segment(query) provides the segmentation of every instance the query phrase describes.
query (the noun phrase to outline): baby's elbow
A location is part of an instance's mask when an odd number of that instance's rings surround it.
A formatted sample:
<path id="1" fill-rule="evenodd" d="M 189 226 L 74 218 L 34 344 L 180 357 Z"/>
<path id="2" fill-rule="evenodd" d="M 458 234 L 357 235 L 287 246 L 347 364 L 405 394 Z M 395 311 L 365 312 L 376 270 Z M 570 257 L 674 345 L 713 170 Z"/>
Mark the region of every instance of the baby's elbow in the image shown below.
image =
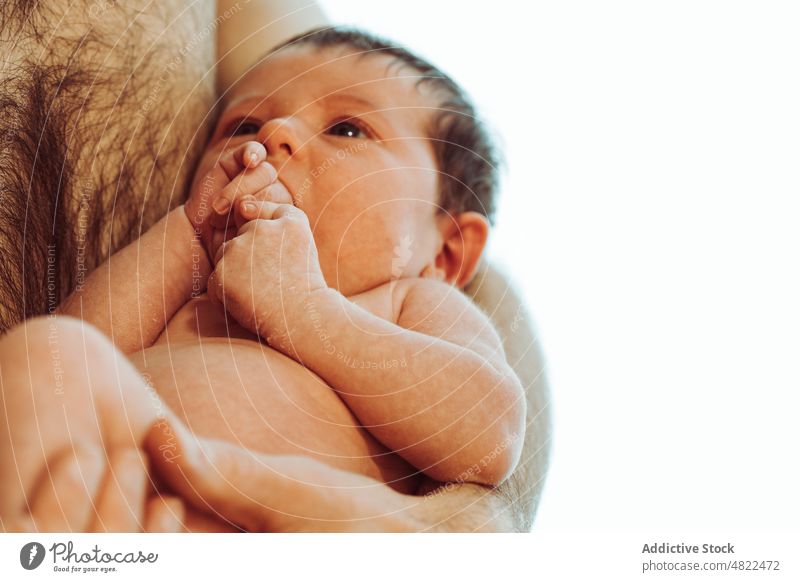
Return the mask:
<path id="1" fill-rule="evenodd" d="M 481 438 L 461 454 L 453 455 L 447 462 L 441 463 L 426 472 L 431 477 L 443 482 L 469 482 L 491 487 L 499 485 L 513 473 L 519 462 L 521 455 L 525 429 L 524 408 L 521 415 L 515 412 L 509 414 L 495 425 L 494 430 L 487 430 Z"/>
<path id="2" fill-rule="evenodd" d="M 502 440 L 497 441 L 494 447 L 485 454 L 476 465 L 478 469 L 468 481 L 491 487 L 498 486 L 508 478 L 515 470 L 520 460 L 522 445 L 524 438 L 519 432 L 508 432 Z"/>
<path id="3" fill-rule="evenodd" d="M 469 482 L 494 487 L 506 480 L 515 470 L 521 457 L 526 427 L 526 403 L 524 391 L 514 374 L 495 384 L 496 388 L 490 400 L 484 402 L 473 410 L 480 410 L 480 415 L 473 418 L 472 427 L 480 426 L 477 436 L 474 429 L 465 431 L 463 427 L 446 439 L 449 452 L 444 460 L 427 465 L 426 475 L 441 482 Z"/>
<path id="4" fill-rule="evenodd" d="M 442 482 L 467 482 L 492 487 L 499 485 L 512 474 L 518 463 L 520 456 L 520 447 L 517 443 L 523 439 L 511 433 L 506 439 L 497 442 L 492 448 L 484 449 L 486 452 L 480 456 L 469 455 L 458 461 L 454 460 L 448 463 L 442 463 L 425 471 L 428 476 Z"/>
<path id="5" fill-rule="evenodd" d="M 494 419 L 493 430 L 488 430 L 481 449 L 484 455 L 474 464 L 478 469 L 473 477 L 467 480 L 488 486 L 497 486 L 511 476 L 519 462 L 522 452 L 526 427 L 526 403 L 523 390 L 516 377 L 509 379 L 508 383 L 504 390 L 506 398 L 501 398 L 502 408 L 498 408 L 499 416 Z"/>

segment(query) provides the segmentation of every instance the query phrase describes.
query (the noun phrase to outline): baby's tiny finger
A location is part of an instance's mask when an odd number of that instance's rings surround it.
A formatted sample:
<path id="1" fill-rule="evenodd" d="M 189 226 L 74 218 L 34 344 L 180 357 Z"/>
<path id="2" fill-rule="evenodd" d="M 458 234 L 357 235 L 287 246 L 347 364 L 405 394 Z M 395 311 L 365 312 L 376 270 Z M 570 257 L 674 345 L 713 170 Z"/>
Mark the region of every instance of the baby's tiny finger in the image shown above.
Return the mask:
<path id="1" fill-rule="evenodd" d="M 219 214 L 227 214 L 242 196 L 253 195 L 272 184 L 277 178 L 277 172 L 273 166 L 266 162 L 260 162 L 255 167 L 247 169 L 239 174 L 221 190 L 212 203 L 212 208 Z"/>
<path id="2" fill-rule="evenodd" d="M 267 152 L 265 146 L 259 142 L 252 141 L 245 143 L 242 149 L 242 164 L 247 168 L 254 168 L 261 162 L 266 160 Z"/>
<path id="3" fill-rule="evenodd" d="M 240 203 L 240 213 L 249 221 L 258 219 L 265 220 L 270 220 L 277 217 L 276 214 L 279 208 L 286 205 L 264 200 L 245 199 Z M 239 234 L 242 234 L 242 229 L 245 225 L 239 229 Z"/>
<path id="4" fill-rule="evenodd" d="M 250 217 L 243 214 L 243 210 L 245 207 L 249 208 L 251 207 L 247 204 L 256 200 L 255 196 L 249 195 L 239 199 L 237 206 L 237 212 L 235 212 L 235 226 L 237 231 L 245 223 L 250 220 Z"/>
<path id="5" fill-rule="evenodd" d="M 240 210 L 241 214 L 249 221 L 241 227 L 240 227 L 237 234 L 241 235 L 249 230 L 257 219 L 264 220 L 276 220 L 285 219 L 293 221 L 298 220 L 302 220 L 307 222 L 307 217 L 303 211 L 291 204 L 281 204 L 268 201 L 249 200 L 244 202 Z"/>
<path id="6" fill-rule="evenodd" d="M 184 503 L 180 498 L 173 496 L 155 496 L 150 499 L 147 504 L 145 526 L 145 531 L 152 533 L 177 533 L 184 531 L 184 522 L 186 513 Z"/>
<path id="7" fill-rule="evenodd" d="M 253 194 L 252 197 L 261 201 L 268 201 L 280 204 L 294 204 L 293 198 L 285 186 L 280 180 L 276 180 L 276 181 L 264 188 Z"/>
<path id="8" fill-rule="evenodd" d="M 260 204 L 264 201 L 257 201 L 251 198 L 243 199 L 240 204 L 240 213 L 246 220 L 252 220 L 259 217 Z"/>
<path id="9" fill-rule="evenodd" d="M 253 141 L 249 141 L 226 149 L 220 154 L 217 161 L 219 165 L 228 177 L 228 180 L 232 180 L 244 169 L 251 167 L 249 154 L 252 152 L 259 154 L 259 150 L 257 146 L 265 147 L 257 142 Z M 264 148 L 264 160 L 266 157 L 266 151 Z M 258 161 L 253 165 L 258 165 Z"/>

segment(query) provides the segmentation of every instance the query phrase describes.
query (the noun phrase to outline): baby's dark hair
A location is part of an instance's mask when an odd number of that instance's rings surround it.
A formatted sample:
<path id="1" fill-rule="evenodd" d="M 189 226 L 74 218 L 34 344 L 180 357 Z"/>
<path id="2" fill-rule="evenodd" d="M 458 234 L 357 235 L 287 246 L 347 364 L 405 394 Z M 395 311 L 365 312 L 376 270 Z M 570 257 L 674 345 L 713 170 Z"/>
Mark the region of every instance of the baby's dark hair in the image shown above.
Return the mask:
<path id="1" fill-rule="evenodd" d="M 323 27 L 306 32 L 282 43 L 269 52 L 273 53 L 290 46 L 310 45 L 321 48 L 345 46 L 365 54 L 378 54 L 387 55 L 412 68 L 420 73 L 418 84 L 427 83 L 446 95 L 433 119 L 428 134 L 433 143 L 439 173 L 440 197 L 438 202 L 443 210 L 456 214 L 468 211 L 474 211 L 484 215 L 490 222 L 494 221 L 496 191 L 498 187 L 498 170 L 499 156 L 486 128 L 477 115 L 475 108 L 467 94 L 454 80 L 427 61 L 415 55 L 403 47 L 365 31 L 349 27 Z"/>

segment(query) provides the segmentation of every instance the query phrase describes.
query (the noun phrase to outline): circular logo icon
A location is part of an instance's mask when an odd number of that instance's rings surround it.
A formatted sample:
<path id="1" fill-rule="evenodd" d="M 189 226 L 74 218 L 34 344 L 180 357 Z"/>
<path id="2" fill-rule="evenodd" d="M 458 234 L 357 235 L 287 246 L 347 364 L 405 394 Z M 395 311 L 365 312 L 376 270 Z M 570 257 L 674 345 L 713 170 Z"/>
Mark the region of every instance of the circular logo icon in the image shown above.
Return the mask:
<path id="1" fill-rule="evenodd" d="M 38 567 L 43 561 L 45 557 L 45 549 L 43 545 L 37 542 L 30 542 L 23 546 L 20 552 L 20 562 L 23 568 L 27 570 L 32 570 Z"/>

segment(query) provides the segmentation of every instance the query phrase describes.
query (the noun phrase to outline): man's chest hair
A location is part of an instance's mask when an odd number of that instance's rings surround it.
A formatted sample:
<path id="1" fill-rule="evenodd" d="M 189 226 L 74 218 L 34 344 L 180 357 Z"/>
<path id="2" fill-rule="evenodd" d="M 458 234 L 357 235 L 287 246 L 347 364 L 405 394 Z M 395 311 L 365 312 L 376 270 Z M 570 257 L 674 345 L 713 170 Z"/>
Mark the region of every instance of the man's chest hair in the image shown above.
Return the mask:
<path id="1" fill-rule="evenodd" d="M 169 209 L 183 202 L 189 179 L 213 121 L 208 113 L 214 100 L 213 75 L 206 75 L 213 62 L 213 36 L 185 51 L 198 19 L 170 27 L 169 34 L 143 35 L 142 27 L 154 28 L 154 20 L 166 18 L 164 14 L 136 17 L 136 7 L 126 3 L 94 3 L 105 11 L 92 21 L 72 3 L 66 22 L 50 4 L 9 2 L 0 7 L 0 46 L 9 63 L 0 74 L 0 248 L 5 264 L 0 279 L 0 331 L 30 316 L 50 312 L 88 273 L 111 253 L 135 239 Z M 161 13 L 175 9 L 161 6 Z"/>

